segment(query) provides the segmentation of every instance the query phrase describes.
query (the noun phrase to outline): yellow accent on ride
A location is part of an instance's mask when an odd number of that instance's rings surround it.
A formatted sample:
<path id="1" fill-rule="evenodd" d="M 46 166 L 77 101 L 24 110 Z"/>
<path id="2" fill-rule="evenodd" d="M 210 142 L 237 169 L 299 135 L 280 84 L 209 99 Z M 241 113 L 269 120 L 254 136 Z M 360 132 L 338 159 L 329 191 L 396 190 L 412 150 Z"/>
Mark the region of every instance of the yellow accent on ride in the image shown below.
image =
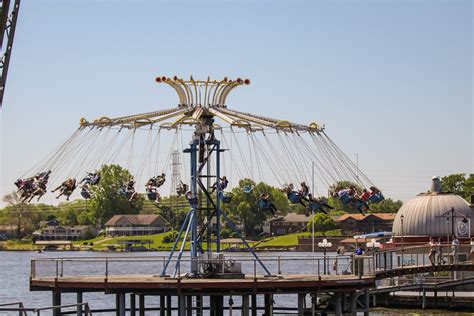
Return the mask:
<path id="1" fill-rule="evenodd" d="M 79 122 L 81 126 L 87 125 L 89 122 L 83 117 L 81 117 L 80 120 L 80 122 Z"/>
<path id="2" fill-rule="evenodd" d="M 283 120 L 282 121 L 278 121 L 275 126 L 277 127 L 275 128 L 281 129 L 285 129 L 292 130 L 293 125 L 289 121 Z"/>
<path id="3" fill-rule="evenodd" d="M 309 124 L 308 129 L 311 132 L 318 132 L 322 129 L 320 127 L 317 123 L 313 122 Z"/>
<path id="4" fill-rule="evenodd" d="M 232 125 L 230 126 L 235 126 L 241 128 L 250 128 L 251 126 L 251 125 L 248 121 L 242 120 L 234 120 L 234 122 L 230 124 Z"/>

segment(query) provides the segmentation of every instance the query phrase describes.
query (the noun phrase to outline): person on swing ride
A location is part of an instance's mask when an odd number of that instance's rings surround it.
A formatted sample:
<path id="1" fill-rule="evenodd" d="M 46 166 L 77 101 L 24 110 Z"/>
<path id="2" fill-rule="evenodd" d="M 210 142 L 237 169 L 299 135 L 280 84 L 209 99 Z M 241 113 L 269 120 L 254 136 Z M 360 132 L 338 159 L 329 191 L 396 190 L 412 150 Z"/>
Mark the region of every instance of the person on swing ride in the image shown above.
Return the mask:
<path id="1" fill-rule="evenodd" d="M 271 202 L 268 192 L 263 192 L 265 193 L 260 194 L 258 201 L 258 206 L 263 210 L 270 210 L 270 211 L 274 217 L 276 215 L 277 209 L 275 205 Z"/>
<path id="2" fill-rule="evenodd" d="M 299 191 L 297 192 L 302 196 L 307 197 L 309 194 L 309 188 L 304 181 L 300 183 L 301 187 Z"/>
<path id="3" fill-rule="evenodd" d="M 146 191 L 147 197 L 150 201 L 154 201 L 158 204 L 159 203 L 161 198 L 159 192 L 158 193 L 158 188 L 156 185 L 156 178 L 151 178 L 146 184 Z"/>
<path id="4" fill-rule="evenodd" d="M 93 173 L 88 172 L 86 176 L 80 181 L 80 184 L 84 184 L 97 185 L 99 182 L 101 178 L 100 173 L 98 170 L 97 172 Z"/>
<path id="5" fill-rule="evenodd" d="M 366 201 L 370 198 L 371 194 L 368 190 L 364 188 L 361 196 L 359 197 L 360 199 L 361 200 L 365 202 Z"/>
<path id="6" fill-rule="evenodd" d="M 288 199 L 294 204 L 298 204 L 299 203 L 305 207 L 306 209 L 307 205 L 302 201 L 308 201 L 307 197 L 303 195 L 300 191 L 295 191 L 292 183 L 288 184 L 290 185 L 286 185 L 279 191 L 281 191 L 286 194 Z"/>
<path id="7" fill-rule="evenodd" d="M 176 191 L 178 198 L 182 195 L 185 194 L 188 190 L 188 185 L 184 183 L 180 180 L 180 184 L 179 182 L 177 189 L 176 187 Z"/>
<path id="8" fill-rule="evenodd" d="M 26 200 L 31 194 L 34 190 L 34 179 L 35 178 L 32 177 L 24 179 L 19 179 L 14 183 L 18 188 L 17 192 L 19 193 L 21 192 L 20 196 L 21 200 Z"/>
<path id="9" fill-rule="evenodd" d="M 132 202 L 137 195 L 137 193 L 134 187 L 135 183 L 135 182 L 132 177 L 132 179 L 129 180 L 126 186 L 125 186 L 121 189 L 121 193 L 122 193 L 128 197 L 129 202 Z"/>
<path id="10" fill-rule="evenodd" d="M 47 171 L 38 173 L 35 177 L 34 177 L 36 181 L 42 180 L 47 182 L 49 179 L 49 175 L 51 174 L 51 170 L 49 170 Z"/>
<path id="11" fill-rule="evenodd" d="M 211 193 L 215 193 L 214 192 L 217 188 L 218 185 L 219 187 L 219 189 L 222 190 L 226 189 L 228 185 L 229 182 L 225 175 L 221 178 L 217 181 L 211 186 Z"/>
<path id="12" fill-rule="evenodd" d="M 165 182 L 166 181 L 166 177 L 165 173 L 162 173 L 162 174 L 154 178 L 155 179 L 155 183 L 157 188 L 161 187 Z"/>
<path id="13" fill-rule="evenodd" d="M 323 208 L 327 208 L 330 210 L 335 208 L 329 205 L 327 200 L 325 197 L 321 197 L 315 198 L 312 194 L 308 194 L 309 206 L 310 209 L 315 211 L 319 211 L 318 210 L 324 213 L 324 214 L 328 214 L 328 211 Z"/>
<path id="14" fill-rule="evenodd" d="M 42 196 L 46 193 L 46 187 L 48 180 L 49 176 L 49 172 L 45 177 L 39 176 L 35 181 L 33 185 L 34 190 L 33 191 L 30 195 L 28 200 L 28 204 L 35 196 L 39 196 L 38 197 L 37 201 L 39 201 Z"/>
<path id="15" fill-rule="evenodd" d="M 76 179 L 74 178 L 69 178 L 62 183 L 62 184 L 50 192 L 52 192 L 53 193 L 58 190 L 60 190 L 60 194 L 55 198 L 58 199 L 61 195 L 65 195 L 66 196 L 66 200 L 69 201 L 70 196 L 73 192 L 77 186 L 76 185 Z"/>

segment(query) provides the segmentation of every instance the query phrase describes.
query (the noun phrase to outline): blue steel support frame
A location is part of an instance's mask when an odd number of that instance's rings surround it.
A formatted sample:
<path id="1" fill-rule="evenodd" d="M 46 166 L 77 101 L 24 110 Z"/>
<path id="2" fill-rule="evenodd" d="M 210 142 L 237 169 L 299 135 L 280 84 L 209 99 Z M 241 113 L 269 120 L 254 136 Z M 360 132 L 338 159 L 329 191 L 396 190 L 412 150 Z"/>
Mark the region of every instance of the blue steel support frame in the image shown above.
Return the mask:
<path id="1" fill-rule="evenodd" d="M 190 148 L 185 150 L 186 153 L 190 153 L 191 182 L 190 187 L 193 198 L 198 196 L 198 183 L 204 191 L 206 198 L 210 200 L 215 209 L 216 219 L 216 251 L 221 252 L 221 217 L 224 218 L 231 229 L 238 234 L 239 238 L 242 240 L 249 251 L 256 259 L 268 275 L 272 275 L 254 251 L 241 235 L 239 230 L 226 214 L 221 209 L 221 195 L 222 189 L 219 183 L 220 177 L 221 152 L 220 145 L 220 141 L 215 139 L 204 141 L 209 156 L 205 158 L 205 163 L 210 163 L 210 156 L 215 151 L 216 159 L 216 179 L 217 183 L 216 188 L 216 203 L 213 202 L 211 193 L 203 185 L 200 179 L 200 175 L 203 165 L 198 169 L 198 161 L 199 147 L 202 140 L 195 138 L 190 144 Z M 171 251 L 167 261 L 164 266 L 161 276 L 166 275 L 166 271 L 183 233 L 186 227 L 186 232 L 180 249 L 175 268 L 174 275 L 176 275 L 185 246 L 189 232 L 191 236 L 190 237 L 191 275 L 195 277 L 199 276 L 199 251 L 202 250 L 202 239 L 197 232 L 199 218 L 198 203 L 193 203 L 190 210 L 187 215 Z M 207 229 L 211 229 L 209 220 Z M 212 253 L 212 248 L 207 250 Z M 207 177 L 212 177 L 208 173 Z"/>

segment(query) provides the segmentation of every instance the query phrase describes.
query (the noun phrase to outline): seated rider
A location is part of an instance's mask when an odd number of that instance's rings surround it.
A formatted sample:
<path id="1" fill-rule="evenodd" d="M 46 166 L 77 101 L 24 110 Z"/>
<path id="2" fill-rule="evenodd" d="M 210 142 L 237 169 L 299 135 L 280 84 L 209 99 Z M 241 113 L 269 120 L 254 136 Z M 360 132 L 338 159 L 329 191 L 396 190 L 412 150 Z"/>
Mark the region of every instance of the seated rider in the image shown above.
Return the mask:
<path id="1" fill-rule="evenodd" d="M 259 197 L 258 204 L 261 209 L 266 210 L 270 210 L 270 211 L 274 217 L 276 215 L 277 209 L 275 205 L 270 201 L 270 197 L 268 193 L 266 192 L 264 193 L 262 193 Z"/>
<path id="2" fill-rule="evenodd" d="M 91 192 L 89 183 L 85 183 L 80 187 L 82 188 L 80 193 L 83 198 L 88 199 L 93 198 L 94 196 L 93 192 Z"/>
<path id="3" fill-rule="evenodd" d="M 297 192 L 302 196 L 307 197 L 309 194 L 309 188 L 304 181 L 300 183 L 301 187 L 300 191 Z"/>
<path id="4" fill-rule="evenodd" d="M 165 173 L 162 173 L 162 174 L 156 177 L 155 179 L 156 187 L 158 188 L 162 186 L 165 182 L 166 181 L 166 177 Z"/>
<path id="5" fill-rule="evenodd" d="M 330 206 L 328 203 L 327 199 L 324 197 L 315 198 L 312 194 L 309 194 L 308 197 L 309 203 L 309 207 L 311 210 L 318 211 L 318 210 L 326 214 L 327 214 L 327 210 L 323 209 L 325 208 L 332 209 L 335 207 Z"/>
<path id="6" fill-rule="evenodd" d="M 153 200 L 157 203 L 159 203 L 160 199 L 160 195 L 158 192 L 158 187 L 157 189 L 155 178 L 151 178 L 147 183 L 146 186 L 146 190 L 147 196 L 149 200 Z"/>
<path id="7" fill-rule="evenodd" d="M 188 190 L 188 185 L 184 183 L 180 180 L 180 184 L 179 182 L 177 189 L 176 187 L 176 191 L 178 198 L 182 195 L 185 194 Z"/>
<path id="8" fill-rule="evenodd" d="M 47 171 L 38 173 L 34 178 L 37 180 L 40 180 L 41 179 L 47 182 L 49 179 L 49 175 L 51 174 L 51 170 L 49 170 Z"/>
<path id="9" fill-rule="evenodd" d="M 39 201 L 42 196 L 46 193 L 46 187 L 48 180 L 48 176 L 44 177 L 40 177 L 36 180 L 35 181 L 33 185 L 34 189 L 29 198 L 28 202 L 32 202 L 31 201 L 35 196 L 39 196 L 38 197 L 37 201 Z"/>
<path id="10" fill-rule="evenodd" d="M 362 194 L 359 198 L 363 201 L 367 201 L 370 198 L 371 194 L 368 190 L 364 188 Z"/>
<path id="11" fill-rule="evenodd" d="M 127 198 L 128 196 L 129 198 L 129 202 L 131 202 L 137 195 L 137 193 L 134 188 L 135 182 L 132 178 L 127 184 L 126 191 Z"/>
<path id="12" fill-rule="evenodd" d="M 214 192 L 217 188 L 218 185 L 220 190 L 225 190 L 227 187 L 229 182 L 225 175 L 223 177 L 221 178 L 217 181 L 211 186 L 211 193 L 215 193 Z"/>
<path id="13" fill-rule="evenodd" d="M 76 187 L 76 179 L 72 178 L 69 178 L 66 180 L 59 186 L 50 192 L 54 192 L 53 193 L 58 190 L 60 190 L 60 194 L 55 198 L 58 199 L 61 195 L 65 195 L 68 202 L 71 194 L 72 194 Z"/>
<path id="14" fill-rule="evenodd" d="M 375 186 L 371 186 L 370 189 L 371 190 L 370 195 L 382 194 L 381 193 L 381 191 L 377 188 Z"/>
<path id="15" fill-rule="evenodd" d="M 293 184 L 290 183 L 289 185 L 285 185 L 280 191 L 286 193 L 288 199 L 294 204 L 300 203 L 301 204 L 305 207 L 307 207 L 307 205 L 302 201 L 308 201 L 307 197 L 303 195 L 302 194 L 302 193 L 298 191 L 294 191 L 294 187 Z"/>

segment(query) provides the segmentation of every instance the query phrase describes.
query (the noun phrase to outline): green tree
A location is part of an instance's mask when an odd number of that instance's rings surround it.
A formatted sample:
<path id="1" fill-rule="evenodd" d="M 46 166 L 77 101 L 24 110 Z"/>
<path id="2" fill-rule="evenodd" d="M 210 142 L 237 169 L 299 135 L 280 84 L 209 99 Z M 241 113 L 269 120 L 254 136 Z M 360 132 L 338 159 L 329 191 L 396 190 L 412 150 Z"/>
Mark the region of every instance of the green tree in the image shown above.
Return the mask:
<path id="1" fill-rule="evenodd" d="M 5 224 L 12 225 L 16 226 L 17 230 L 17 237 L 19 240 L 23 237 L 30 234 L 35 228 L 35 224 L 39 222 L 39 213 L 35 210 L 34 206 L 26 203 L 21 202 L 20 196 L 15 192 L 5 195 L 2 200 L 7 204 L 3 211 L 5 213 L 4 217 L 6 222 Z"/>
<path id="2" fill-rule="evenodd" d="M 467 175 L 463 173 L 458 174 L 453 174 L 445 176 L 441 179 L 442 183 L 443 191 L 451 192 L 464 198 L 469 200 L 470 195 L 474 193 L 474 174 Z"/>
<path id="3" fill-rule="evenodd" d="M 322 213 L 316 213 L 314 217 L 314 226 L 315 231 L 324 233 L 329 230 L 332 230 L 336 228 L 336 224 L 333 219 L 329 215 Z M 311 231 L 312 229 L 312 225 L 313 219 L 311 219 L 311 220 L 307 225 L 308 230 Z"/>
<path id="4" fill-rule="evenodd" d="M 100 170 L 101 178 L 100 182 L 96 185 L 91 187 L 92 191 L 95 196 L 91 201 L 91 212 L 95 220 L 102 225 L 114 215 L 121 214 L 137 214 L 141 208 L 143 203 L 143 196 L 138 196 L 135 201 L 129 202 L 127 197 L 119 193 L 120 188 L 126 184 L 132 177 L 129 171 L 118 165 L 113 164 L 111 165 L 103 165 Z"/>
<path id="5" fill-rule="evenodd" d="M 289 207 L 288 201 L 285 195 L 276 188 L 270 186 L 262 182 L 257 184 L 253 181 L 249 179 L 243 179 L 239 181 L 239 185 L 232 190 L 233 197 L 231 203 L 227 205 L 224 205 L 224 209 L 234 221 L 243 225 L 247 236 L 253 236 L 257 228 L 261 226 L 267 217 L 271 216 L 270 212 L 266 210 L 261 210 L 258 208 L 257 201 L 261 193 L 267 192 L 270 196 L 271 200 L 281 214 L 286 214 Z M 243 190 L 246 185 L 251 185 L 255 187 L 251 193 L 245 193 Z"/>

